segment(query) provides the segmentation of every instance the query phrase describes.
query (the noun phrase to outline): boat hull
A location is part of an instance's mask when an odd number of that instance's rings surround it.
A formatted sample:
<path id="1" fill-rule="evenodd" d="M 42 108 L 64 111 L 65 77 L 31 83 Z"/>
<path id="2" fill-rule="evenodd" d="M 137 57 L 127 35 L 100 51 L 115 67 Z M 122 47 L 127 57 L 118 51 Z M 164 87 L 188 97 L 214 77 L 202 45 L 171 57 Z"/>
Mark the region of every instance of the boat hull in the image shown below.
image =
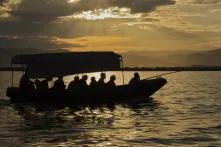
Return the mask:
<path id="1" fill-rule="evenodd" d="M 158 79 L 146 80 L 142 80 L 138 83 L 137 84 L 132 86 L 127 84 L 128 85 L 120 85 L 114 88 L 93 88 L 89 87 L 82 89 L 78 89 L 70 91 L 66 90 L 62 91 L 56 91 L 52 89 L 48 89 L 50 90 L 44 92 L 34 91 L 23 91 L 21 90 L 17 87 L 9 87 L 7 90 L 7 95 L 13 103 L 14 102 L 48 102 L 59 103 L 84 104 L 107 103 L 129 103 L 145 101 L 149 97 L 156 92 L 161 88 L 167 83 L 166 79 L 162 78 L 156 78 Z"/>

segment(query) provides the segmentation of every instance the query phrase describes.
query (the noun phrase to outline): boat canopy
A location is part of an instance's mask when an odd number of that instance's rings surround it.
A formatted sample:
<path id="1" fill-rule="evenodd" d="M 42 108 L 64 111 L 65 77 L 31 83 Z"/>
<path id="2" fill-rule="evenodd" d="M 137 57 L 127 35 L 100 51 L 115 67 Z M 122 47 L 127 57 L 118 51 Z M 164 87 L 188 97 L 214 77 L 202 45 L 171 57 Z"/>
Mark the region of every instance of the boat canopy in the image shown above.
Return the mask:
<path id="1" fill-rule="evenodd" d="M 63 76 L 82 73 L 88 73 L 102 71 L 108 71 L 121 70 L 122 56 L 119 55 L 113 52 L 69 52 L 67 53 L 56 53 L 36 54 L 24 55 L 20 55 L 13 57 L 11 61 L 12 65 L 16 64 L 19 65 L 25 65 L 27 74 L 28 74 L 30 78 L 41 78 L 54 77 Z"/>

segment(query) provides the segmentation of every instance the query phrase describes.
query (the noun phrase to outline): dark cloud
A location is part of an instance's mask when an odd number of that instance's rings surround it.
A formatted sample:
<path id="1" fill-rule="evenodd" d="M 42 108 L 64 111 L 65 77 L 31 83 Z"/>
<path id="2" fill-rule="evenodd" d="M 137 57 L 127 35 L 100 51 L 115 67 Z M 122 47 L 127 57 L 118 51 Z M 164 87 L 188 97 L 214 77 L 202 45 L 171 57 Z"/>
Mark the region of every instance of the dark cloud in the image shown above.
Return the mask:
<path id="1" fill-rule="evenodd" d="M 36 35 L 37 36 L 41 35 L 48 36 L 56 36 L 62 38 L 70 38 L 87 36 L 96 35 L 113 35 L 114 32 L 112 27 L 110 26 L 117 25 L 122 23 L 126 23 L 132 20 L 122 19 L 116 19 L 98 20 L 92 21 L 83 19 L 83 20 L 72 19 L 68 19 L 68 20 L 57 21 L 52 23 L 47 24 L 43 23 L 36 23 L 20 21 L 14 22 L 5 22 L 0 23 L 0 35 L 6 35 L 27 36 L 32 36 Z"/>
<path id="2" fill-rule="evenodd" d="M 168 5 L 175 4 L 175 1 L 173 0 L 89 0 L 91 1 L 86 0 L 82 0 L 77 3 L 77 4 L 80 11 L 84 10 L 88 10 L 98 8 L 118 7 L 122 8 L 123 7 L 130 8 L 132 12 L 133 13 L 148 12 L 155 9 L 157 6 L 164 5 Z"/>
<path id="3" fill-rule="evenodd" d="M 18 36 L 0 36 L 0 48 L 17 48 L 15 47 L 22 48 L 32 48 L 48 50 L 58 48 L 65 48 L 78 47 L 82 47 L 81 45 L 77 44 L 71 44 L 59 41 L 59 38 L 54 37 L 40 36 L 22 36 L 24 37 Z"/>
<path id="4" fill-rule="evenodd" d="M 22 2 L 20 3 L 11 10 L 10 14 L 23 20 L 24 21 L 43 22 L 48 22 L 57 18 L 61 16 L 64 16 L 72 14 L 73 11 L 71 5 L 68 4 L 66 0 L 22 0 Z"/>
<path id="5" fill-rule="evenodd" d="M 10 14 L 8 19 L 0 19 L 0 29 L 1 35 L 18 36 L 57 36 L 63 38 L 67 38 L 80 37 L 90 35 L 101 35 L 112 34 L 112 29 L 110 26 L 116 25 L 120 23 L 125 23 L 133 20 L 121 19 L 115 19 L 97 20 L 93 21 L 87 20 L 69 19 L 64 21 L 56 18 L 64 16 L 69 16 L 75 13 L 79 13 L 83 11 L 98 9 L 103 9 L 113 7 L 126 8 L 130 8 L 132 13 L 142 13 L 151 11 L 158 6 L 163 5 L 174 4 L 174 0 L 80 0 L 76 2 L 72 3 L 68 3 L 68 0 L 9 0 L 0 0 L 1 7 L 7 7 L 7 14 Z M 2 41 L 0 45 L 4 44 Z"/>
<path id="6" fill-rule="evenodd" d="M 22 36 L 24 37 L 18 36 L 0 36 L 0 66 L 6 66 L 10 65 L 10 60 L 13 56 L 21 54 L 31 54 L 35 53 L 52 52 L 62 52 L 67 51 L 66 48 L 79 48 L 83 47 L 82 45 L 75 43 L 68 43 L 60 41 L 59 42 L 60 39 L 56 37 L 38 36 Z"/>
<path id="7" fill-rule="evenodd" d="M 221 1 L 219 0 L 193 0 L 193 3 L 198 4 L 216 4 L 220 3 L 221 5 Z"/>
<path id="8" fill-rule="evenodd" d="M 11 12 L 11 15 L 18 17 L 23 20 L 27 21 L 44 22 L 48 22 L 62 16 L 66 16 L 71 15 L 77 12 L 92 10 L 97 9 L 103 9 L 111 7 L 117 7 L 122 8 L 122 7 L 126 8 L 130 8 L 132 13 L 141 13 L 148 12 L 154 10 L 157 6 L 174 4 L 176 2 L 173 0 L 81 0 L 77 2 L 72 3 L 68 3 L 68 0 L 21 0 L 23 1 L 16 6 L 17 7 L 12 8 Z"/>
<path id="9" fill-rule="evenodd" d="M 0 6 L 1 6 L 5 5 L 3 4 L 9 1 L 7 0 L 0 0 Z"/>
<path id="10" fill-rule="evenodd" d="M 51 48 L 80 47 L 82 46 L 71 44 L 65 43 L 61 43 L 56 44 L 53 35 L 62 38 L 69 38 L 98 35 L 99 36 L 124 34 L 128 34 L 124 31 L 114 30 L 110 27 L 117 25 L 121 23 L 126 23 L 134 20 L 124 19 L 113 19 L 111 18 L 103 20 L 94 20 L 96 21 L 73 19 L 57 19 L 60 17 L 65 16 L 69 16 L 75 13 L 80 13 L 83 11 L 98 9 L 104 9 L 112 7 L 126 8 L 130 8 L 132 13 L 144 13 L 149 12 L 153 10 L 157 7 L 162 5 L 166 5 L 175 4 L 174 0 L 80 0 L 76 2 L 72 3 L 68 3 L 68 0 L 0 0 L 0 7 L 8 9 L 4 9 L 5 13 L 9 14 L 7 19 L 4 18 L 0 19 L 0 35 L 10 37 L 0 37 L 0 47 L 5 48 L 17 47 L 24 48 Z M 15 38 L 9 36 L 19 36 L 21 37 Z M 41 37 L 43 36 L 49 36 L 47 37 Z"/>

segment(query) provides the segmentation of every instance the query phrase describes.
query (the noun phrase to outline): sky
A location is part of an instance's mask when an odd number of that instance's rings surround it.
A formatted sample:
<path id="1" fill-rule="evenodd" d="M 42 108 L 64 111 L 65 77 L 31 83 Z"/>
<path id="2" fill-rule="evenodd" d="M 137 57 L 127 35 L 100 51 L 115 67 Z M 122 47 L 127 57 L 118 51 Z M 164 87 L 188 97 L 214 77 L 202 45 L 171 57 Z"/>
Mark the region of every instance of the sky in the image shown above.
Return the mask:
<path id="1" fill-rule="evenodd" d="M 69 51 L 93 51 L 110 50 L 119 52 L 123 52 L 141 50 L 189 50 L 200 51 L 221 48 L 221 0 L 0 0 L 0 48 L 29 48 L 33 48 L 49 50 L 50 49 L 63 49 Z"/>

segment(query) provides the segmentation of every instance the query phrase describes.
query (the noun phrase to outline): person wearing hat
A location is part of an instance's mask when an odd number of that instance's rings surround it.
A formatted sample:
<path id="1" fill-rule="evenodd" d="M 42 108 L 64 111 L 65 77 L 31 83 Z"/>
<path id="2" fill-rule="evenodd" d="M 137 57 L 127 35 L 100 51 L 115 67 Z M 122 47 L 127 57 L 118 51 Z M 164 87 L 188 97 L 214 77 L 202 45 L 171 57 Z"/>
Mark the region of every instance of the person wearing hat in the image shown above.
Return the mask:
<path id="1" fill-rule="evenodd" d="M 140 77 L 139 73 L 135 72 L 134 75 L 134 77 L 129 81 L 129 85 L 134 85 L 138 83 L 140 81 Z"/>

